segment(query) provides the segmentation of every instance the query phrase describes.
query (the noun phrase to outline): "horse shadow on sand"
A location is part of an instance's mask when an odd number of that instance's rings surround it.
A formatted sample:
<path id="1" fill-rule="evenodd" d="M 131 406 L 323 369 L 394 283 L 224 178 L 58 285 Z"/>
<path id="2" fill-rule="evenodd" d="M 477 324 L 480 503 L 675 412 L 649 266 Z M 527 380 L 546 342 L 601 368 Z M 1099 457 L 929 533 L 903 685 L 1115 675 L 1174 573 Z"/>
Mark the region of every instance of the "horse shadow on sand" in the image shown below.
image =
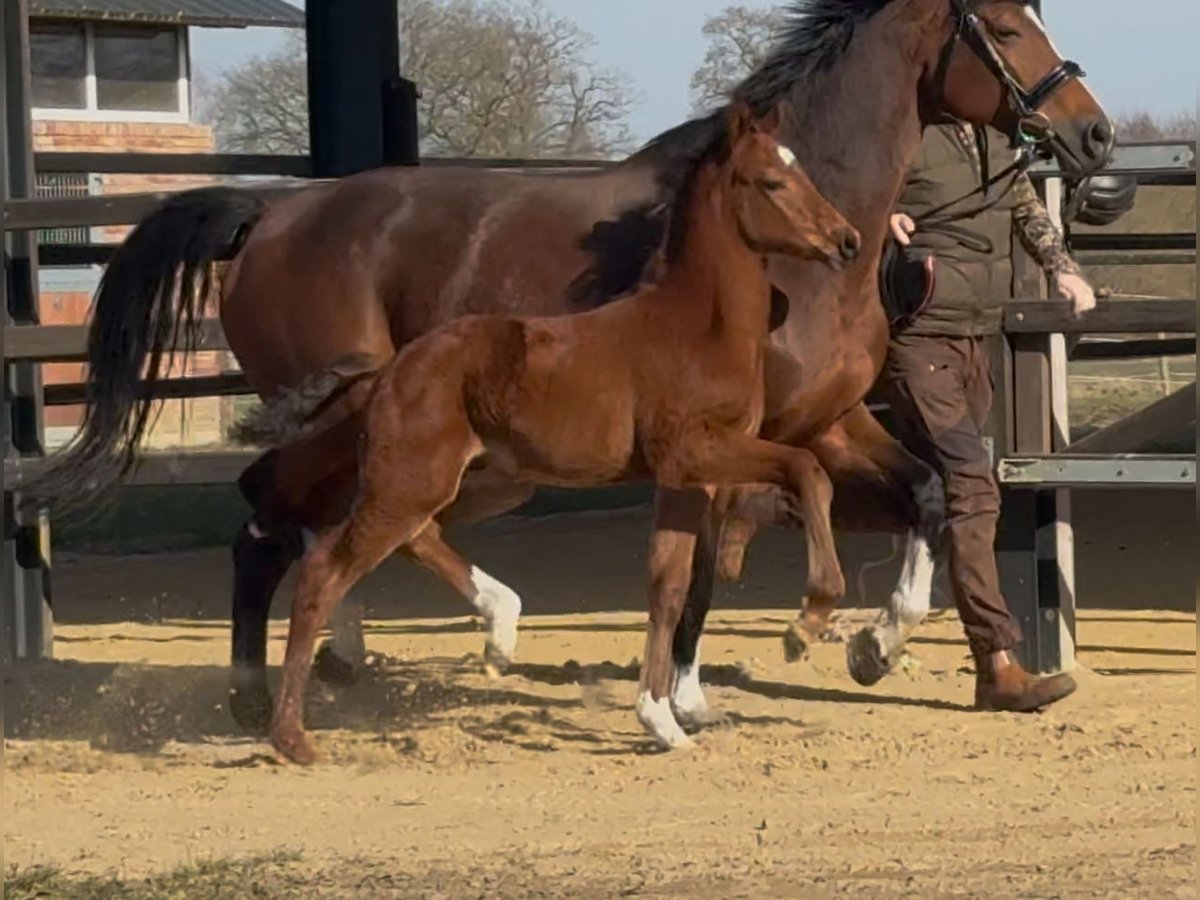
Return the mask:
<path id="1" fill-rule="evenodd" d="M 481 745 L 498 744 L 536 753 L 569 749 L 597 755 L 642 754 L 656 750 L 633 721 L 632 703 L 639 670 L 636 663 L 551 664 L 517 663 L 498 678 L 485 675 L 479 657 L 398 659 L 373 654 L 367 667 L 351 685 L 332 686 L 313 678 L 306 702 L 306 722 L 315 733 L 348 732 L 356 739 L 375 739 L 400 752 L 418 751 L 427 732 L 447 729 Z M 208 665 L 142 665 L 110 662 L 48 661 L 9 666 L 3 678 L 4 737 L 20 741 L 82 741 L 101 751 L 155 756 L 170 744 L 197 745 L 250 744 L 261 735 L 248 735 L 233 719 L 228 708 L 228 668 Z M 729 689 L 721 699 L 724 714 L 712 726 L 744 730 L 782 726 L 811 732 L 809 724 L 786 715 L 749 715 L 738 713 L 731 691 L 791 702 L 913 706 L 955 711 L 966 707 L 936 700 L 756 678 L 737 665 L 704 665 L 701 679 L 708 687 Z"/>

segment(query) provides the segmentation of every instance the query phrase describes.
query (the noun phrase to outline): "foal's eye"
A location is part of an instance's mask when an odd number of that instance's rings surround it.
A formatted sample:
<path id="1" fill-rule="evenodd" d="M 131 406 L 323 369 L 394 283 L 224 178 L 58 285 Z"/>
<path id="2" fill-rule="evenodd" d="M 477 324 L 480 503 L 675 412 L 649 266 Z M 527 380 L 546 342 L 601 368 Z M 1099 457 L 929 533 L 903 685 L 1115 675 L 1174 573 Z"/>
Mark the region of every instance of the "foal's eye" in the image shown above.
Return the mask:
<path id="1" fill-rule="evenodd" d="M 786 185 L 783 180 L 769 177 L 764 177 L 759 180 L 759 184 L 765 191 L 778 191 L 783 189 Z"/>

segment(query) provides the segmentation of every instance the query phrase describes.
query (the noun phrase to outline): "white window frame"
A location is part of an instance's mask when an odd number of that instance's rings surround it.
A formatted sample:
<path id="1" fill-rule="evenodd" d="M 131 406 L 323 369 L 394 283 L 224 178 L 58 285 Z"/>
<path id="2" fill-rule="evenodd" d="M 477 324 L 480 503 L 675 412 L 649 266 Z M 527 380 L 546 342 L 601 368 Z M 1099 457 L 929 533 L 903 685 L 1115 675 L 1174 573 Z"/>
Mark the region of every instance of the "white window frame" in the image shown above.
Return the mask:
<path id="1" fill-rule="evenodd" d="M 84 25 L 85 55 L 85 109 L 42 107 L 34 107 L 31 112 L 34 120 L 163 124 L 190 124 L 191 106 L 189 68 L 189 35 L 187 27 L 162 26 L 175 31 L 177 38 L 178 60 L 177 94 L 179 110 L 171 112 L 144 110 L 111 110 L 98 108 L 97 78 L 95 72 L 95 36 L 93 23 L 87 21 Z"/>

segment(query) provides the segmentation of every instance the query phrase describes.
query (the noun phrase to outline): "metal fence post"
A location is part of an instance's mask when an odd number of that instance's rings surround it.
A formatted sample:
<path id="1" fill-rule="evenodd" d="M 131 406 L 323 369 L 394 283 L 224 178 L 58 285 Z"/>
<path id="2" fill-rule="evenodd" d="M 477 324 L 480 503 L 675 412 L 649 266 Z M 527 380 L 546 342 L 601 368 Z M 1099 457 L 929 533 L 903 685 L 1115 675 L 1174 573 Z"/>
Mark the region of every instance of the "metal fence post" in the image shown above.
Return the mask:
<path id="1" fill-rule="evenodd" d="M 399 44 L 398 11 L 395 0 L 356 0 L 355 4 L 326 0 L 309 0 L 305 9 L 309 91 L 310 139 L 314 176 L 337 178 L 382 166 L 386 162 L 409 162 L 401 157 L 412 151 L 416 133 L 410 124 L 386 121 L 394 110 L 415 109 L 415 89 L 410 90 L 399 77 Z"/>
<path id="2" fill-rule="evenodd" d="M 49 531 L 45 516 L 22 516 L 19 512 L 19 495 L 4 493 L 4 581 L 4 659 L 41 658 L 52 656 L 52 618 L 50 602 Z M 0 44 L 4 49 L 2 96 L 3 156 L 0 160 L 0 195 L 4 199 L 33 197 L 35 185 L 31 132 L 28 0 L 8 0 L 0 13 Z M 4 436 L 5 458 L 43 454 L 42 384 L 39 368 L 33 363 L 4 364 Z M 4 274 L 3 295 L 6 325 L 38 324 L 38 284 L 36 238 L 31 231 L 4 233 Z"/>

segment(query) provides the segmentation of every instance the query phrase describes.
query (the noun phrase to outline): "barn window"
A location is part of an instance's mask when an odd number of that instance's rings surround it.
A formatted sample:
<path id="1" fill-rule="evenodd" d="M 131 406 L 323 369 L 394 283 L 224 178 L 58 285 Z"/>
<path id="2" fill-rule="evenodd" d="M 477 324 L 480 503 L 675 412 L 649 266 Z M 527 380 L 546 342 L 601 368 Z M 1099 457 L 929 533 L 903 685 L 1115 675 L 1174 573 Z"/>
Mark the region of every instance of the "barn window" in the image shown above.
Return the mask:
<path id="1" fill-rule="evenodd" d="M 174 112 L 180 109 L 180 54 L 177 30 L 104 25 L 94 27 L 94 54 L 98 109 L 115 110 L 144 110 Z"/>
<path id="2" fill-rule="evenodd" d="M 33 117 L 43 119 L 114 121 L 177 122 L 188 120 L 189 98 L 186 29 L 172 26 L 147 26 L 101 23 L 72 24 L 42 20 L 30 23 Z"/>
<path id="3" fill-rule="evenodd" d="M 30 43 L 32 87 L 32 102 L 35 107 L 67 109 L 85 109 L 87 105 L 86 79 L 87 73 L 87 57 L 84 27 L 67 25 L 39 25 L 31 28 Z"/>

